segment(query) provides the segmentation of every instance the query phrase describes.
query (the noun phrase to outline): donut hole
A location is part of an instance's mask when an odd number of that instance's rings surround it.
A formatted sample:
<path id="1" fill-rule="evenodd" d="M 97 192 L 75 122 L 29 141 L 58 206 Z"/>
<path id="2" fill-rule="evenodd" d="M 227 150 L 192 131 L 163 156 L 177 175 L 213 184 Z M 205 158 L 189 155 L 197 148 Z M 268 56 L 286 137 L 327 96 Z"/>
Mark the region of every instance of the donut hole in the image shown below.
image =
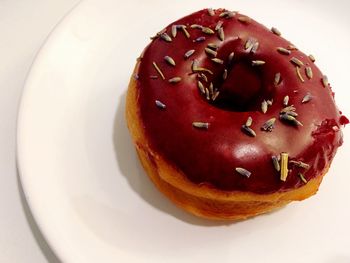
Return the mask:
<path id="1" fill-rule="evenodd" d="M 220 94 L 214 104 L 216 106 L 221 108 L 225 110 L 243 112 L 257 110 L 258 106 L 258 101 L 261 96 L 263 92 L 263 88 L 262 73 L 260 67 L 253 67 L 250 60 L 241 60 L 239 61 L 235 61 L 232 65 L 228 70 L 228 74 L 226 80 L 218 79 L 217 85 L 219 85 Z"/>

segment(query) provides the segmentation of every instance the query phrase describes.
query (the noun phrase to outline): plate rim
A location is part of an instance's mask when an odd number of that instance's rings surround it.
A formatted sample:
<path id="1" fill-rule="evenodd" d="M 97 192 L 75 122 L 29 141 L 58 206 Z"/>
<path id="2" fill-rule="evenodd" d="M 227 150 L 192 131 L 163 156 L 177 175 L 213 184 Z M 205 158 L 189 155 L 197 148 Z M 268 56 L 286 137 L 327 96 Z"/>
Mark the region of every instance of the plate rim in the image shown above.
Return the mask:
<path id="1" fill-rule="evenodd" d="M 63 27 L 66 20 L 79 10 L 83 4 L 87 2 L 86 0 L 80 0 L 72 6 L 69 10 L 65 12 L 62 16 L 52 28 L 45 38 L 35 55 L 25 78 L 19 101 L 16 124 L 15 155 L 15 160 L 17 171 L 17 179 L 20 184 L 25 200 L 30 210 L 30 212 L 44 240 L 57 258 L 63 262 L 68 262 L 68 257 L 66 254 L 64 249 L 57 245 L 58 243 L 54 241 L 56 239 L 54 234 L 50 229 L 50 228 L 39 215 L 37 207 L 29 196 L 28 184 L 26 182 L 27 179 L 24 175 L 23 154 L 21 154 L 23 145 L 19 143 L 20 139 L 23 135 L 22 129 L 20 128 L 23 117 L 23 112 L 25 108 L 23 104 L 28 93 L 30 85 L 28 84 L 41 62 L 41 58 L 44 54 L 50 40 L 54 38 L 59 28 Z"/>

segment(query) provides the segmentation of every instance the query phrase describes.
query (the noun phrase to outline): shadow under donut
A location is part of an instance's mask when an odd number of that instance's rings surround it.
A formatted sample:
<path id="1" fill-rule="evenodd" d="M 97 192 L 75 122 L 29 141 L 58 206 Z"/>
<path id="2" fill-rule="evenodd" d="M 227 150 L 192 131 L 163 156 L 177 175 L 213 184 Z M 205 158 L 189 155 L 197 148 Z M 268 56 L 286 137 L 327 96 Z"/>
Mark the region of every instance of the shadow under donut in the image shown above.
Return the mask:
<path id="1" fill-rule="evenodd" d="M 131 188 L 147 202 L 157 209 L 173 216 L 182 221 L 190 224 L 206 226 L 216 226 L 232 224 L 234 222 L 228 221 L 212 221 L 196 217 L 184 211 L 173 204 L 155 187 L 145 172 L 139 160 L 133 143 L 128 130 L 125 117 L 125 111 L 126 91 L 119 98 L 118 106 L 114 121 L 113 139 L 116 156 L 117 161 L 122 174 L 127 180 Z"/>

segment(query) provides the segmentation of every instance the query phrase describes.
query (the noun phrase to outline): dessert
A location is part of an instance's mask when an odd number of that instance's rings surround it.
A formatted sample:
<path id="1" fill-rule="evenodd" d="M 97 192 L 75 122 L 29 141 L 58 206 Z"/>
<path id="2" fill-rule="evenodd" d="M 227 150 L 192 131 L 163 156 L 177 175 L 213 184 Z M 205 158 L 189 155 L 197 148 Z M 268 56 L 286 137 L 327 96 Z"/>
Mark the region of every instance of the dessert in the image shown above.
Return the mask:
<path id="1" fill-rule="evenodd" d="M 205 9 L 194 13 L 171 24 L 155 35 L 138 60 L 128 88 L 126 111 L 127 123 L 141 161 L 148 175 L 159 189 L 176 204 L 189 212 L 198 216 L 213 219 L 238 220 L 264 213 L 285 205 L 292 201 L 301 200 L 315 194 L 335 155 L 337 149 L 343 142 L 341 129 L 348 121 L 336 107 L 332 90 L 327 78 L 315 65 L 315 58 L 300 51 L 290 42 L 284 39 L 277 28 L 269 29 L 245 15 L 223 9 Z"/>

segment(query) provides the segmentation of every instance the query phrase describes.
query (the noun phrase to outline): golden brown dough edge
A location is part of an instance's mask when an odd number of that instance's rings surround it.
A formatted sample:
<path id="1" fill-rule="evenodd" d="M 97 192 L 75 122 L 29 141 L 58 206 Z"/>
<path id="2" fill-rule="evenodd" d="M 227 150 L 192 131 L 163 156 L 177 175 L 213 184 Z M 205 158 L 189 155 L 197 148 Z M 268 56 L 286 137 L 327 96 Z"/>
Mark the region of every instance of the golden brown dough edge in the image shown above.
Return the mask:
<path id="1" fill-rule="evenodd" d="M 305 199 L 315 194 L 321 182 L 329 167 L 327 167 L 322 174 L 311 180 L 303 186 L 292 190 L 267 194 L 259 194 L 237 191 L 224 191 L 210 187 L 204 184 L 200 185 L 195 184 L 188 180 L 184 174 L 173 166 L 160 155 L 149 145 L 139 113 L 138 102 L 139 93 L 137 88 L 135 79 L 131 77 L 128 89 L 126 101 L 126 120 L 139 157 L 146 172 L 158 189 L 177 205 L 187 211 L 198 216 L 211 219 L 230 220 L 236 220 L 243 219 L 271 211 L 287 204 L 292 201 Z M 133 76 L 137 71 L 139 63 L 136 64 Z"/>

